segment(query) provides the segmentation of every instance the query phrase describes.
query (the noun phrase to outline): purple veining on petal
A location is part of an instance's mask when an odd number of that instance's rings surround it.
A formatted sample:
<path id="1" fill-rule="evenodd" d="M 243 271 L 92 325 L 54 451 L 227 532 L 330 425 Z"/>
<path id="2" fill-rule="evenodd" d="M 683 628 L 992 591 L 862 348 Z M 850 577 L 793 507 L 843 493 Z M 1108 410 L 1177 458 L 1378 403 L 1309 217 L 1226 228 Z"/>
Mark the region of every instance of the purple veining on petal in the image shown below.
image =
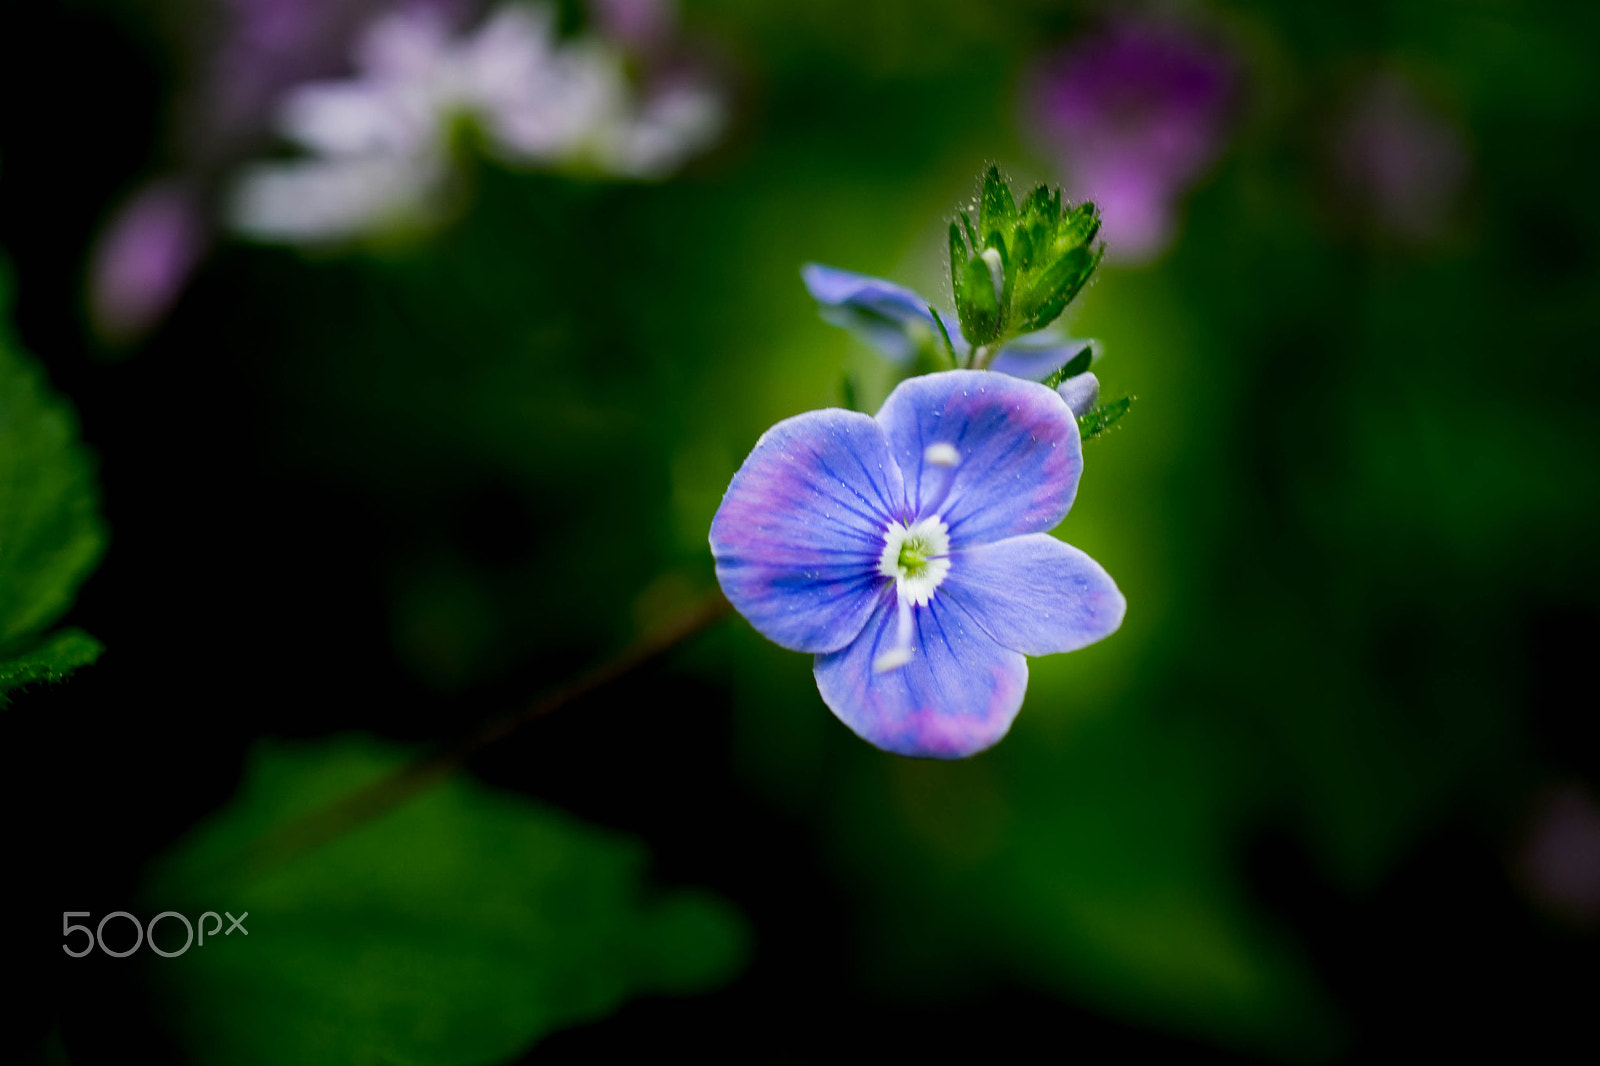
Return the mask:
<path id="1" fill-rule="evenodd" d="M 761 438 L 731 482 L 710 529 L 710 542 L 719 581 L 731 602 L 764 636 L 793 651 L 828 652 L 845 646 L 859 634 L 886 579 L 876 572 L 886 527 L 906 513 L 901 476 L 877 423 L 865 415 L 838 410 L 812 411 L 778 423 Z"/>
<path id="2" fill-rule="evenodd" d="M 89 284 L 90 312 L 99 331 L 112 339 L 126 339 L 144 332 L 166 314 L 181 292 L 207 244 L 206 228 L 193 190 L 178 181 L 164 181 L 147 186 L 126 202 L 102 233 L 91 258 Z"/>
<path id="3" fill-rule="evenodd" d="M 908 501 L 920 518 L 925 506 L 938 504 L 954 547 L 962 547 L 1051 529 L 1066 516 L 1075 495 L 1083 464 L 1079 432 L 1072 414 L 1060 397 L 1040 384 L 989 372 L 957 370 L 908 379 L 895 388 L 876 417 L 889 438 L 892 454 L 905 475 Z M 949 474 L 924 462 L 927 447 L 936 444 L 951 444 L 960 456 L 947 493 L 945 487 Z"/>
<path id="4" fill-rule="evenodd" d="M 887 673 L 874 672 L 873 661 L 893 643 L 896 620 L 895 596 L 891 588 L 878 595 L 873 613 L 854 643 L 837 652 L 818 656 L 813 670 L 822 699 L 847 726 L 875 746 L 901 755 L 947 759 L 966 757 L 997 743 L 1007 732 L 1023 701 L 1028 675 L 1025 657 L 994 642 L 957 604 L 937 597 L 915 615 L 914 653 L 907 665 Z"/>
<path id="5" fill-rule="evenodd" d="M 1176 202 L 1218 156 L 1236 111 L 1240 77 L 1234 54 L 1180 23 L 1128 19 L 1077 40 L 1039 65 L 1030 77 L 1024 98 L 1029 125 L 1048 151 L 1061 162 L 1070 196 L 1095 201 L 1101 208 L 1108 257 L 1126 262 L 1146 261 L 1163 251 L 1175 230 Z"/>
<path id="6" fill-rule="evenodd" d="M 1426 241 L 1439 236 L 1457 204 L 1469 174 L 1470 161 L 1462 135 L 1450 121 L 1424 98 L 1413 84 L 1395 72 L 1383 72 L 1367 79 L 1333 133 L 1332 146 L 1335 176 L 1343 192 L 1384 229 L 1405 240 Z"/>
<path id="7" fill-rule="evenodd" d="M 955 553 L 940 592 L 962 608 L 999 644 L 1027 655 L 1042 655 L 1074 651 L 1106 637 L 1119 628 L 1126 610 L 1126 601 L 1106 571 L 1085 553 L 1042 532 L 1008 539 Z"/>

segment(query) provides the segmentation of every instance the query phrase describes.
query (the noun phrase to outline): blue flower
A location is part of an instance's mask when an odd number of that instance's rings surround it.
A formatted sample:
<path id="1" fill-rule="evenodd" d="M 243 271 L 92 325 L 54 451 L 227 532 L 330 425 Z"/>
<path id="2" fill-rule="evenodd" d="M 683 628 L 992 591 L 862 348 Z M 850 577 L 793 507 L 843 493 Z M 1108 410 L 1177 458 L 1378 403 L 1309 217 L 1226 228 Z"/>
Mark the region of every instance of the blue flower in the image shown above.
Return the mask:
<path id="1" fill-rule="evenodd" d="M 1072 413 L 1056 394 L 1036 383 L 984 371 L 954 370 L 907 379 L 893 391 L 876 417 L 835 409 L 807 412 L 779 423 L 762 436 L 733 479 L 710 528 L 710 542 L 719 581 L 730 601 L 758 631 L 784 648 L 816 654 L 814 673 L 825 704 L 851 729 L 881 749 L 912 756 L 955 759 L 983 750 L 1004 736 L 1022 703 L 1028 674 L 1025 656 L 1077 650 L 1117 630 L 1126 604 L 1112 579 L 1088 556 L 1048 535 L 1072 506 L 1082 469 L 1081 441 Z"/>
<path id="2" fill-rule="evenodd" d="M 919 351 L 929 346 L 943 348 L 942 324 L 959 363 L 967 362 L 972 347 L 962 334 L 956 314 L 940 311 L 937 322 L 929 301 L 913 291 L 887 280 L 810 262 L 802 267 L 802 278 L 825 321 L 853 332 L 895 364 L 909 365 Z M 1053 328 L 1019 336 L 1003 343 L 988 363 L 987 369 L 1032 381 L 1043 381 L 1088 346 L 1099 356 L 1098 342 L 1074 339 Z M 1082 416 L 1098 398 L 1099 382 L 1091 372 L 1085 371 L 1063 381 L 1057 388 L 1076 416 Z"/>

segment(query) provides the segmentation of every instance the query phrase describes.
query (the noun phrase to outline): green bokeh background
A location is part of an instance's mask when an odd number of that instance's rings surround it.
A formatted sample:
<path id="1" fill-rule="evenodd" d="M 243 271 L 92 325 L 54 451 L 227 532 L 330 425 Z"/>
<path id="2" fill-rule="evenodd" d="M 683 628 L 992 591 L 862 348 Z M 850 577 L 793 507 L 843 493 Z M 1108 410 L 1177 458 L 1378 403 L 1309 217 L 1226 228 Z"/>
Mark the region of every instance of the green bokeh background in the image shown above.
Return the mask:
<path id="1" fill-rule="evenodd" d="M 1549 988 L 1594 960 L 1594 939 L 1516 887 L 1518 842 L 1542 787 L 1596 775 L 1592 708 L 1550 695 L 1596 630 L 1600 261 L 1600 26 L 1582 4 L 1407 1 L 1351 4 L 1231 3 L 1207 10 L 1240 51 L 1249 91 L 1225 153 L 1186 201 L 1175 248 L 1154 266 L 1105 269 L 1068 313 L 1073 333 L 1102 340 L 1105 391 L 1140 398 L 1118 430 L 1088 446 L 1082 491 L 1058 534 L 1102 562 L 1128 597 L 1127 621 L 1112 639 L 1073 655 L 1034 660 L 1026 704 L 1005 743 L 962 764 L 911 763 L 865 747 L 820 704 L 806 658 L 773 648 L 735 617 L 689 645 L 667 665 L 655 716 L 711 716 L 718 799 L 805 841 L 801 862 L 844 904 L 848 950 L 839 970 L 860 1002 L 957 1008 L 1008 987 L 1128 1025 L 1096 1040 L 1151 1030 L 1231 1054 L 1316 1062 L 1424 1040 L 1431 1022 L 1468 1008 L 1436 981 L 1445 970 L 1486 990 L 1456 1038 L 1573 1027 L 1556 995 L 1536 1025 L 1522 1026 L 1501 962 L 1556 959 Z M 943 297 L 943 226 L 990 162 L 1024 182 L 1053 176 L 1021 126 L 1017 89 L 1029 61 L 1087 25 L 1092 8 L 1040 2 L 708 2 L 686 4 L 686 24 L 716 47 L 739 92 L 736 123 L 720 149 L 662 185 L 600 185 L 473 164 L 466 212 L 434 236 L 321 255 L 233 245 L 220 248 L 164 327 L 119 363 L 94 355 L 67 283 L 11 204 L 6 216 L 23 336 L 91 418 L 87 433 L 118 477 L 115 447 L 139 429 L 96 430 L 91 416 L 141 373 L 188 389 L 218 373 L 250 421 L 247 442 L 227 451 L 243 498 L 261 481 L 275 503 L 334 499 L 384 530 L 376 550 L 309 508 L 287 551 L 325 556 L 304 587 L 304 622 L 245 632 L 256 658 L 317 659 L 336 681 L 290 666 L 305 696 L 292 712 L 252 711 L 238 735 L 324 736 L 353 727 L 414 742 L 447 737 L 603 655 L 713 586 L 705 533 L 729 476 L 766 426 L 803 410 L 839 403 L 842 372 L 861 373 L 874 400 L 888 384 L 869 352 L 816 317 L 797 272 L 810 259 L 889 277 Z M 1323 145 L 1334 104 L 1364 70 L 1398 68 L 1426 87 L 1471 154 L 1472 176 L 1442 235 L 1422 245 L 1386 236 L 1330 196 Z M 763 906 L 760 869 L 732 886 L 686 827 L 646 836 L 664 867 L 749 909 L 756 960 L 786 918 Z M 160 73 L 179 61 L 131 8 L 72 6 Z M 78 257 L 97 218 L 153 164 L 124 159 L 85 201 L 60 204 Z M 227 796 L 228 781 L 209 779 L 192 803 L 163 807 L 171 831 L 127 860 L 131 872 Z M 115 570 L 86 595 L 109 648 L 137 612 Z M 112 535 L 159 541 L 163 519 L 112 491 Z M 341 648 L 311 579 L 337 570 L 352 629 Z M 1480 953 L 1442 894 L 1493 900 Z M 20 132 L 6 141 L 0 192 L 41 172 Z M 1329 942 L 1371 918 L 1373 954 L 1353 963 Z M 372 676 L 401 709 L 393 718 L 348 697 Z M 617 780 L 616 806 L 663 802 Z M 544 793 L 495 764 L 496 784 Z M 227 526 L 249 553 L 269 543 Z M 1456 852 L 1478 880 L 1456 885 Z M 604 698 L 569 713 L 607 716 Z"/>

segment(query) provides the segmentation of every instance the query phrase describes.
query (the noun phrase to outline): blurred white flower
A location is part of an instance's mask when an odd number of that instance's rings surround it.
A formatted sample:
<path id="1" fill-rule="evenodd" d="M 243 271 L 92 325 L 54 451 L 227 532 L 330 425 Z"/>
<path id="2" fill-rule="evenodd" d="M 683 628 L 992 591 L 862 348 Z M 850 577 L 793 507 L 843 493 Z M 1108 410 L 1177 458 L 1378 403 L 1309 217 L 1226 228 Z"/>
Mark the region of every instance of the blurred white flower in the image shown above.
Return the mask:
<path id="1" fill-rule="evenodd" d="M 563 42 L 557 35 L 551 8 L 510 3 L 492 14 L 475 30 L 457 37 L 437 9 L 421 8 L 387 14 L 370 25 L 355 47 L 356 78 L 304 84 L 285 97 L 278 116 L 281 132 L 313 157 L 250 166 L 241 173 L 230 196 L 229 221 L 240 232 L 259 239 L 304 242 L 341 240 L 405 221 L 422 221 L 436 215 L 450 192 L 452 130 L 463 118 L 477 124 L 492 155 L 514 166 L 596 172 L 628 180 L 664 177 L 713 140 L 724 122 L 721 96 L 698 80 L 682 79 L 641 98 L 629 82 L 622 53 L 596 37 Z"/>

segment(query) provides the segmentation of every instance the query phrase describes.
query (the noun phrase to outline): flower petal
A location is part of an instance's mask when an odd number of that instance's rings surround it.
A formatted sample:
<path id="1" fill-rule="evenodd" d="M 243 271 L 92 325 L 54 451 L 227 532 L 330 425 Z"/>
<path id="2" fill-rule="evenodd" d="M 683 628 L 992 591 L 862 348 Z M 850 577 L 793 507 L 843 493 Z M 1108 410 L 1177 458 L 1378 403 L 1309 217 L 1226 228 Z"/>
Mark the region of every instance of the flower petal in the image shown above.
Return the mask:
<path id="1" fill-rule="evenodd" d="M 1059 396 L 1042 385 L 990 372 L 953 370 L 908 379 L 895 388 L 876 417 L 890 440 L 891 452 L 905 476 L 907 499 L 919 519 L 937 511 L 948 524 L 952 547 L 959 548 L 1053 528 L 1069 511 L 1082 470 L 1081 442 L 1074 416 Z M 938 443 L 953 445 L 959 460 L 952 477 L 950 470 L 925 461 L 927 447 Z"/>
<path id="2" fill-rule="evenodd" d="M 828 323 L 853 331 L 895 363 L 909 362 L 921 346 L 939 338 L 938 328 L 924 298 L 910 290 L 886 280 L 809 262 L 801 268 L 802 279 L 819 306 L 819 313 Z M 947 315 L 945 324 L 954 337 L 954 317 Z"/>
<path id="3" fill-rule="evenodd" d="M 1005 735 L 1022 704 L 1029 672 L 1022 654 L 997 644 L 958 604 L 936 595 L 927 607 L 914 610 L 913 657 L 901 668 L 875 673 L 873 662 L 895 644 L 897 600 L 892 588 L 876 597 L 874 612 L 856 640 L 845 649 L 817 657 L 814 672 L 823 701 L 850 729 L 875 746 L 901 755 L 948 759 L 966 757 L 994 745 Z"/>
<path id="4" fill-rule="evenodd" d="M 1098 360 L 1100 343 L 1092 340 L 1076 339 L 1054 330 L 1045 330 L 1018 337 L 1005 344 L 988 364 L 989 370 L 1032 381 L 1042 381 L 1061 368 L 1088 345 Z"/>
<path id="5" fill-rule="evenodd" d="M 1081 418 L 1093 407 L 1099 395 L 1100 383 L 1094 373 L 1086 371 L 1060 383 L 1056 390 L 1076 418 Z"/>
<path id="6" fill-rule="evenodd" d="M 1026 655 L 1041 655 L 1073 651 L 1108 636 L 1120 626 L 1126 607 L 1125 599 L 1104 569 L 1088 555 L 1046 533 L 1010 538 L 953 554 L 950 568 L 934 599 L 948 597 L 999 643 Z"/>
<path id="7" fill-rule="evenodd" d="M 877 423 L 864 414 L 831 409 L 809 412 L 780 422 L 764 434 L 733 478 L 710 528 L 710 543 L 719 582 L 732 604 L 760 633 L 781 646 L 797 651 L 830 652 L 846 646 L 860 633 L 886 580 L 877 573 L 886 526 L 904 512 L 902 478 Z"/>

